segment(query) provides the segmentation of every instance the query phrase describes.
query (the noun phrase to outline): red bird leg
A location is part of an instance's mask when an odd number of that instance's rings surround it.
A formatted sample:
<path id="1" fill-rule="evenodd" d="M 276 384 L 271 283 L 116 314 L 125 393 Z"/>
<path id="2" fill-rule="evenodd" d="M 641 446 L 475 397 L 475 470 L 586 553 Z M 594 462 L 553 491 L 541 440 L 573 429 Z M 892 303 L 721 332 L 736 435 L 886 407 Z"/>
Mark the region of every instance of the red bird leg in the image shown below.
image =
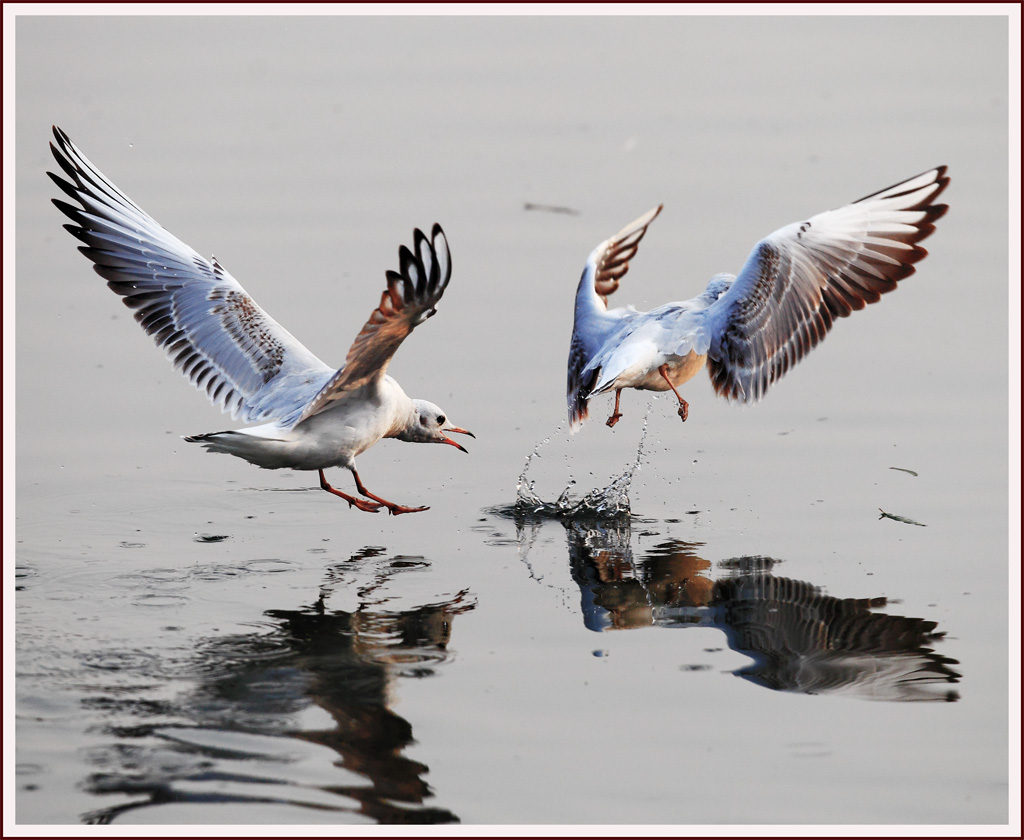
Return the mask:
<path id="1" fill-rule="evenodd" d="M 619 411 L 619 406 L 621 393 L 621 389 L 617 389 L 615 393 L 615 404 L 613 413 L 606 422 L 607 427 L 613 427 L 623 415 Z"/>
<path id="2" fill-rule="evenodd" d="M 664 364 L 658 368 L 658 371 L 665 380 L 679 401 L 678 413 L 682 421 L 685 422 L 688 416 L 688 403 L 682 398 L 669 378 L 667 370 L 667 364 Z"/>
<path id="3" fill-rule="evenodd" d="M 334 488 L 328 483 L 322 469 L 319 470 L 320 484 L 321 489 L 331 493 L 343 499 L 349 503 L 350 507 L 354 506 L 361 510 L 369 512 L 377 512 L 382 505 L 352 496 Z"/>
<path id="4" fill-rule="evenodd" d="M 378 502 L 383 506 L 387 508 L 392 515 L 397 515 L 405 513 L 418 512 L 428 510 L 430 507 L 409 507 L 396 504 L 388 501 L 372 493 L 364 487 L 358 475 L 357 470 L 352 470 L 358 492 L 363 495 Z"/>

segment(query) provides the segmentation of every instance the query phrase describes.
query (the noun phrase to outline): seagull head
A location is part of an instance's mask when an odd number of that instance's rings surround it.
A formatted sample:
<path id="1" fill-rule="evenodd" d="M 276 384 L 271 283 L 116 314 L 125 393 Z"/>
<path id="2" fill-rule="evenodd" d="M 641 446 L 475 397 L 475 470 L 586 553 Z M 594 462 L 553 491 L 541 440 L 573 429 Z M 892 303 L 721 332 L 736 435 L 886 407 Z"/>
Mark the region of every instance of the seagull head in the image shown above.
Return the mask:
<path id="1" fill-rule="evenodd" d="M 733 275 L 726 273 L 721 273 L 713 276 L 701 297 L 702 300 L 708 305 L 712 304 L 728 291 L 735 279 Z"/>
<path id="2" fill-rule="evenodd" d="M 413 410 L 404 430 L 397 437 L 401 440 L 411 442 L 448 444 L 466 452 L 464 447 L 447 436 L 445 432 L 464 434 L 476 438 L 472 433 L 451 423 L 442 409 L 435 404 L 422 400 L 412 400 Z"/>

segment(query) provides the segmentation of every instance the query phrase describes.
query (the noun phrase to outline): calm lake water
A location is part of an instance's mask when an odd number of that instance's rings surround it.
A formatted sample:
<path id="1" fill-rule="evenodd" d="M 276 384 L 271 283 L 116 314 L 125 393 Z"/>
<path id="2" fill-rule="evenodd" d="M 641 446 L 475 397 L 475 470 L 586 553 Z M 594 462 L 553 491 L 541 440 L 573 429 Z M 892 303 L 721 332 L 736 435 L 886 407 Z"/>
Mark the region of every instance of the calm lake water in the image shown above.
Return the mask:
<path id="1" fill-rule="evenodd" d="M 19 825 L 109 823 L 260 825 L 409 823 L 646 825 L 941 824 L 998 826 L 1019 815 L 1018 664 L 1009 669 L 1009 636 L 1018 634 L 1018 557 L 1010 557 L 1008 408 L 1008 173 L 1007 21 L 1003 18 L 304 18 L 20 17 L 17 22 L 16 496 L 5 496 L 6 617 L 15 617 L 16 657 L 5 658 L 16 694 L 16 816 Z M 164 359 L 78 253 L 51 203 L 50 124 L 54 123 L 154 218 L 205 255 L 214 254 L 266 309 L 327 362 L 340 364 L 414 227 L 445 226 L 455 273 L 437 315 L 403 346 L 390 370 L 411 395 L 432 400 L 477 435 L 468 452 L 385 441 L 358 459 L 361 477 L 379 495 L 431 511 L 399 517 L 362 514 L 316 488 L 315 474 L 266 471 L 183 444 L 181 436 L 230 426 Z M 691 417 L 680 425 L 671 399 L 629 392 L 614 431 L 597 419 L 570 439 L 564 418 L 565 365 L 577 278 L 592 247 L 653 205 L 665 203 L 617 297 L 642 309 L 698 293 L 715 271 L 737 271 L 755 241 L 782 225 L 855 199 L 941 163 L 950 166 L 949 207 L 916 274 L 879 304 L 852 316 L 754 408 L 719 401 L 703 375 L 685 387 Z M 533 452 L 526 477 L 543 500 L 604 488 L 638 463 L 628 488 L 631 517 L 570 522 L 514 512 L 518 479 Z M 349 473 L 333 469 L 328 479 L 349 491 Z"/>

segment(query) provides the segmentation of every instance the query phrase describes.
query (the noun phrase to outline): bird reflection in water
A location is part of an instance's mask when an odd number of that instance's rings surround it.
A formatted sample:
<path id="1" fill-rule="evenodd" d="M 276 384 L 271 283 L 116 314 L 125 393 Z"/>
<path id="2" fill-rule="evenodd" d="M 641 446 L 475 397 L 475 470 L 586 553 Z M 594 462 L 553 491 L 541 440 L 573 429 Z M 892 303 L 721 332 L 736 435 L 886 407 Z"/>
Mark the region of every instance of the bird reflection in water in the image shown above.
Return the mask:
<path id="1" fill-rule="evenodd" d="M 458 823 L 458 816 L 443 808 L 423 805 L 434 793 L 423 778 L 429 767 L 402 754 L 414 741 L 411 723 L 390 709 L 396 677 L 427 678 L 447 659 L 453 618 L 476 607 L 467 589 L 436 601 L 398 608 L 395 576 L 431 566 L 421 557 L 384 557 L 385 549 L 368 548 L 329 569 L 317 602 L 303 609 L 267 611 L 271 624 L 252 634 L 212 639 L 198 651 L 199 686 L 172 713 L 182 724 L 135 727 L 129 734 L 136 737 L 157 736 L 159 745 L 146 760 L 138 749 L 119 771 L 99 773 L 90 778 L 89 788 L 96 793 L 147 794 L 147 798 L 87 815 L 86 822 L 106 825 L 126 810 L 166 803 L 273 803 L 350 814 L 382 824 Z M 257 749 L 245 756 L 246 738 L 270 735 L 296 739 L 336 751 L 337 784 L 321 771 L 311 784 L 301 769 L 290 780 L 286 761 L 267 762 Z M 295 729 L 295 716 L 313 704 L 328 714 L 332 725 L 316 730 Z M 248 763 L 224 760 L 204 742 L 212 732 L 237 736 L 237 742 L 228 741 L 232 759 L 249 759 Z M 328 606 L 336 590 L 339 596 L 355 598 L 351 609 L 332 609 Z M 110 764 L 112 754 L 127 754 L 123 742 L 95 759 L 95 764 Z"/>
<path id="2" fill-rule="evenodd" d="M 715 627 L 725 632 L 730 648 L 754 658 L 754 664 L 735 673 L 749 681 L 774 690 L 813 694 L 834 694 L 888 701 L 959 700 L 958 692 L 948 687 L 962 676 L 950 667 L 959 662 L 936 653 L 931 646 L 943 638 L 934 621 L 872 612 L 887 605 L 886 598 L 837 598 L 824 594 L 818 586 L 771 574 L 777 561 L 766 557 L 741 557 L 720 563 L 729 573 L 714 581 L 710 576 L 711 563 L 696 554 L 703 544 L 670 539 L 645 552 L 638 561 L 633 556 L 629 523 L 606 526 L 566 522 L 571 575 L 580 588 L 585 625 L 595 631 L 630 629 L 647 626 L 678 627 L 695 626 Z"/>

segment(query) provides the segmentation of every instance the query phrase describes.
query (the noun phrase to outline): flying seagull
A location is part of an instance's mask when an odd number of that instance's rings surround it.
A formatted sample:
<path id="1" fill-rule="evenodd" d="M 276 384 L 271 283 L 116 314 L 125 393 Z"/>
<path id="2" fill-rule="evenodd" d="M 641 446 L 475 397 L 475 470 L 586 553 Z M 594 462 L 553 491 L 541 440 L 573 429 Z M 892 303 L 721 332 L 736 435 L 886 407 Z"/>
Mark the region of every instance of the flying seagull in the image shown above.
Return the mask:
<path id="1" fill-rule="evenodd" d="M 754 403 L 828 333 L 835 320 L 874 302 L 915 271 L 914 265 L 928 254 L 918 243 L 934 232 L 934 222 L 949 209 L 934 202 L 950 182 L 943 165 L 847 205 L 783 227 L 757 243 L 739 275 L 715 274 L 702 294 L 690 300 L 666 304 L 644 313 L 630 307 L 609 309 L 606 298 L 616 291 L 649 225 L 663 208 L 659 205 L 598 246 L 588 257 L 576 294 L 574 324 L 568 361 L 567 398 L 571 431 L 576 432 L 587 417 L 590 397 L 615 391 L 615 407 L 606 424 L 611 427 L 621 418 L 620 399 L 623 388 L 674 392 L 681 420 L 686 421 L 689 407 L 677 389 L 706 365 L 716 392 L 730 399 Z"/>
<path id="2" fill-rule="evenodd" d="M 208 451 L 234 455 L 265 469 L 318 470 L 321 487 L 362 511 L 375 512 L 384 507 L 393 515 L 429 509 L 395 504 L 367 490 L 356 469 L 355 457 L 385 437 L 420 443 L 441 443 L 467 451 L 444 432 L 474 435 L 452 424 L 443 410 L 431 402 L 410 399 L 386 370 L 393 356 L 410 331 L 434 314 L 451 276 L 450 252 L 442 228 L 435 223 L 429 236 L 415 228 L 412 248 L 399 247 L 399 271 L 386 271 L 386 288 L 377 307 L 355 339 L 340 370 L 327 366 L 262 309 L 215 259 L 207 260 L 166 230 L 122 192 L 87 159 L 60 128 L 53 127 L 52 153 L 68 179 L 46 173 L 76 204 L 54 198 L 53 202 L 73 223 L 63 227 L 81 242 L 84 254 L 171 361 L 216 407 L 252 425 L 241 429 L 189 436 L 185 441 L 202 444 Z M 330 486 L 323 471 L 330 467 L 345 467 L 351 471 L 361 499 Z"/>

